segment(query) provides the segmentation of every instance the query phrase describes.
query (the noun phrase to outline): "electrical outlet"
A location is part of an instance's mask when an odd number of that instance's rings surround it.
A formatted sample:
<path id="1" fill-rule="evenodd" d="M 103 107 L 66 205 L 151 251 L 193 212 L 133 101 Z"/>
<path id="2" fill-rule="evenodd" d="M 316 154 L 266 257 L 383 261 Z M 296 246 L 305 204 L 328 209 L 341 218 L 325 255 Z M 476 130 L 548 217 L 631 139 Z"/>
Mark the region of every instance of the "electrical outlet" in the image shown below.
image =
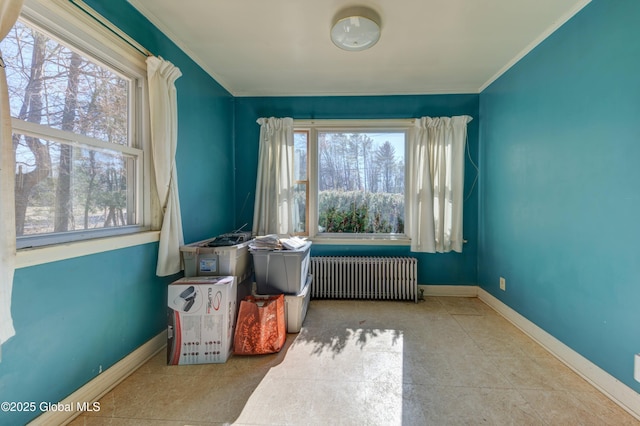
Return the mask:
<path id="1" fill-rule="evenodd" d="M 501 290 L 506 291 L 506 279 L 504 277 L 500 277 L 499 281 L 499 285 Z"/>
<path id="2" fill-rule="evenodd" d="M 639 382 L 640 382 L 640 354 L 636 354 L 635 356 L 634 369 L 634 379 Z"/>

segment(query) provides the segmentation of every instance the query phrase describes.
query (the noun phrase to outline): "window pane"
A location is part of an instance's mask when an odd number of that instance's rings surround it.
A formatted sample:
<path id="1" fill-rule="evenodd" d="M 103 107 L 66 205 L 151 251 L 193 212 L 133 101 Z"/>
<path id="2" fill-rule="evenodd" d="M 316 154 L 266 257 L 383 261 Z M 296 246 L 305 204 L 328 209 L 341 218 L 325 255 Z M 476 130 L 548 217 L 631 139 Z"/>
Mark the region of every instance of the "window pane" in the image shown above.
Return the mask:
<path id="1" fill-rule="evenodd" d="M 17 236 L 121 226 L 135 224 L 135 212 L 133 200 L 135 158 L 121 153 L 67 145 L 28 136 L 14 134 L 13 140 L 16 147 L 16 232 Z"/>
<path id="2" fill-rule="evenodd" d="M 298 181 L 307 181 L 307 163 L 308 141 L 308 132 L 294 132 L 294 179 Z"/>
<path id="3" fill-rule="evenodd" d="M 294 226 L 294 233 L 299 234 L 306 234 L 306 220 L 307 198 L 307 187 L 306 183 L 302 184 L 294 184 L 294 197 L 295 205 L 293 222 Z"/>
<path id="4" fill-rule="evenodd" d="M 19 21 L 0 45 L 5 63 L 9 90 L 11 115 L 22 120 L 84 135 L 106 142 L 124 145 L 128 145 L 129 90 L 130 82 L 110 69 L 73 51 L 41 32 Z"/>
<path id="5" fill-rule="evenodd" d="M 405 133 L 378 133 L 368 132 L 356 133 L 318 132 L 318 214 L 319 232 L 338 233 L 404 233 L 404 149 Z"/>
<path id="6" fill-rule="evenodd" d="M 15 209 L 16 217 L 16 233 L 19 238 L 18 245 L 27 242 L 34 246 L 96 237 L 96 232 L 77 232 L 101 229 L 100 236 L 129 232 L 124 226 L 139 225 L 137 208 L 139 203 L 137 168 L 140 153 L 127 154 L 120 151 L 132 145 L 130 128 L 138 125 L 130 120 L 135 77 L 125 75 L 101 60 L 84 53 L 55 36 L 56 27 L 40 26 L 20 19 L 0 44 L 6 68 L 11 114 L 14 118 L 13 143 L 16 165 Z M 85 136 L 75 139 L 74 134 Z"/>

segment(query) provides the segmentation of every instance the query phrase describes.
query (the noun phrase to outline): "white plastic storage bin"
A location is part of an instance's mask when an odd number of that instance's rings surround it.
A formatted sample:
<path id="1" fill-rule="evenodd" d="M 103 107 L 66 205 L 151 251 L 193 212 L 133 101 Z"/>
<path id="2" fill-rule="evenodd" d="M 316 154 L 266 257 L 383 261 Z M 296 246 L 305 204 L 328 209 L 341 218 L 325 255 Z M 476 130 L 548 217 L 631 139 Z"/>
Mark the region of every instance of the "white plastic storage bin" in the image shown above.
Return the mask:
<path id="1" fill-rule="evenodd" d="M 212 238 L 180 247 L 180 250 L 184 267 L 185 277 L 204 276 L 234 276 L 238 277 L 238 282 L 241 282 L 251 275 L 251 261 L 248 248 L 250 241 L 245 242 L 230 246 L 209 247 L 208 244 L 216 238 Z"/>
<path id="2" fill-rule="evenodd" d="M 285 310 L 287 333 L 299 333 L 306 315 L 311 295 L 311 289 L 312 277 L 310 274 L 302 291 L 296 295 L 285 295 Z"/>
<path id="3" fill-rule="evenodd" d="M 311 242 L 307 242 L 304 246 L 299 249 L 293 250 L 255 250 L 251 251 L 255 273 L 257 293 L 271 295 L 284 293 L 285 294 L 295 295 L 300 293 L 307 279 L 309 268 Z"/>
<path id="4" fill-rule="evenodd" d="M 285 295 L 285 320 L 287 333 L 297 333 L 300 331 L 308 309 L 309 302 L 311 298 L 311 291 L 312 275 L 308 275 L 304 285 L 300 293 L 295 295 Z M 273 295 L 257 294 L 255 294 L 255 298 L 266 298 Z"/>

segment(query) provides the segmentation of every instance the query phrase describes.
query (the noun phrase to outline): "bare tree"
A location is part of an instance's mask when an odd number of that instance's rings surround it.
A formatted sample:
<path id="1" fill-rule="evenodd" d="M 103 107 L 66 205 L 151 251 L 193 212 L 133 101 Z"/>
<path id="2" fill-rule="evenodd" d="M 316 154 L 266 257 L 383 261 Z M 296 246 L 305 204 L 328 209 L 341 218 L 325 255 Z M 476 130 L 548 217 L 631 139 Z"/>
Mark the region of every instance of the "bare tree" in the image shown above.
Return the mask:
<path id="1" fill-rule="evenodd" d="M 32 152 L 34 164 L 17 164 L 17 172 L 15 182 L 15 201 L 16 235 L 20 236 L 24 234 L 25 220 L 29 196 L 36 185 L 48 177 L 51 171 L 51 160 L 48 144 L 35 137 L 18 135 L 14 134 L 13 139 L 13 148 L 14 156 L 22 140 L 24 145 Z M 32 32 L 33 41 L 30 72 L 24 94 L 22 105 L 18 117 L 28 122 L 41 123 L 43 115 L 43 100 L 44 80 L 43 76 L 46 48 L 46 40 L 44 36 L 36 32 Z M 25 173 L 24 169 L 32 169 Z"/>
<path id="2" fill-rule="evenodd" d="M 347 153 L 348 163 L 350 163 L 350 168 L 352 179 L 350 183 L 349 189 L 356 190 L 362 190 L 361 176 L 360 171 L 360 160 L 362 148 L 362 138 L 360 134 L 351 134 L 348 139 L 346 147 L 348 151 Z"/>
<path id="3" fill-rule="evenodd" d="M 362 139 L 363 170 L 363 190 L 371 192 L 371 175 L 369 170 L 372 165 L 371 156 L 371 151 L 373 144 L 373 140 L 365 134 Z"/>
<path id="4" fill-rule="evenodd" d="M 393 191 L 393 182 L 396 171 L 395 150 L 388 140 L 376 150 L 376 160 L 379 165 L 382 175 L 382 191 L 389 193 Z"/>
<path id="5" fill-rule="evenodd" d="M 69 221 L 73 219 L 73 207 L 71 193 L 71 180 L 73 148 L 69 145 L 63 143 L 60 148 L 60 156 L 58 172 L 58 183 L 56 189 L 56 204 L 55 209 L 54 232 L 61 232 L 69 230 Z M 61 130 L 74 131 L 78 94 L 78 85 L 79 71 L 82 60 L 80 56 L 75 52 L 71 52 L 70 64 L 68 70 L 67 88 L 65 96 L 65 102 L 62 119 Z"/>
<path id="6" fill-rule="evenodd" d="M 105 199 L 103 200 L 106 210 L 106 218 L 104 223 L 104 227 L 114 226 L 118 226 L 118 224 L 126 224 L 122 208 L 123 202 L 121 191 L 126 184 L 123 175 L 117 170 L 111 167 L 103 176 L 103 183 L 106 187 L 107 191 L 103 192 Z"/>

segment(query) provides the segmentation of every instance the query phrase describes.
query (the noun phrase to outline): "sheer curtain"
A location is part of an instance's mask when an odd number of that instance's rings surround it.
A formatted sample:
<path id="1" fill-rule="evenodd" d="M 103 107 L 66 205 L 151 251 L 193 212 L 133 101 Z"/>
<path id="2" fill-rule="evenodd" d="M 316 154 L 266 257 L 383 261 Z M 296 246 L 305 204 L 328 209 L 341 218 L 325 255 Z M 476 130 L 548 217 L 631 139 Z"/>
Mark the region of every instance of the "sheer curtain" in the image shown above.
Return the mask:
<path id="1" fill-rule="evenodd" d="M 261 118 L 256 121 L 260 124 L 259 157 L 254 212 L 253 231 L 255 235 L 278 234 L 288 234 L 294 232 L 294 214 L 295 208 L 293 180 L 294 146 L 292 118 L 272 118 Z"/>
<path id="2" fill-rule="evenodd" d="M 417 252 L 461 252 L 463 244 L 463 226 L 462 221 L 464 182 L 464 156 L 468 123 L 473 119 L 469 116 L 439 117 L 438 118 L 424 117 L 416 120 L 409 134 L 409 145 L 407 163 L 409 182 L 407 190 L 406 213 L 406 225 L 411 241 L 411 250 Z"/>
<path id="3" fill-rule="evenodd" d="M 171 275 L 182 271 L 179 247 L 184 244 L 177 178 L 175 156 L 177 145 L 177 99 L 175 82 L 181 75 L 179 68 L 161 58 L 151 56 L 147 58 L 147 68 L 150 104 L 151 147 L 153 164 L 158 194 L 162 212 L 162 221 L 156 275 L 161 276 Z"/>
<path id="4" fill-rule="evenodd" d="M 15 195 L 14 191 L 15 171 L 15 160 L 13 152 L 11 119 L 9 105 L 9 99 L 4 62 L 2 62 L 0 68 L 0 118 L 1 122 L 0 135 L 0 257 L 0 345 L 15 335 L 11 313 L 11 303 L 16 251 L 15 215 Z M 23 0 L 3 0 L 0 5 L 0 40 L 4 39 L 15 23 L 21 11 Z M 3 55 L 0 51 L 0 60 Z"/>

